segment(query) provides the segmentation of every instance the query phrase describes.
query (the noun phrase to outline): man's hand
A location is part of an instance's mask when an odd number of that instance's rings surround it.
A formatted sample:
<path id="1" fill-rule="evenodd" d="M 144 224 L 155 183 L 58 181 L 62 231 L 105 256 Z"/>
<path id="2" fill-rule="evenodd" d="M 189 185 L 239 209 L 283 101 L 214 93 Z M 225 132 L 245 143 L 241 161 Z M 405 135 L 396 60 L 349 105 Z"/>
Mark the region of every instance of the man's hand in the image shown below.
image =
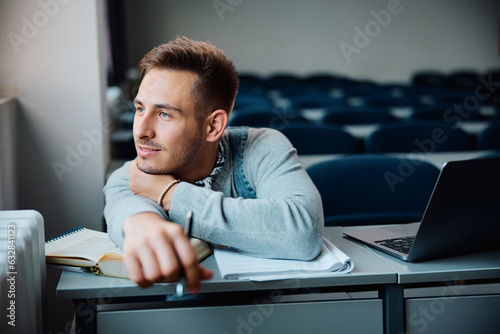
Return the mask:
<path id="1" fill-rule="evenodd" d="M 154 174 L 148 174 L 140 170 L 137 165 L 137 159 L 130 162 L 129 171 L 129 187 L 133 193 L 149 199 L 155 202 L 157 202 L 159 196 L 163 190 L 169 183 L 175 179 L 172 175 L 164 174 L 152 175 Z M 176 185 L 174 185 L 165 195 L 162 201 L 162 205 L 167 211 L 170 210 L 170 204 Z"/>
<path id="2" fill-rule="evenodd" d="M 177 282 L 182 274 L 185 275 L 188 289 L 192 293 L 198 293 L 200 286 L 200 281 L 210 279 L 213 273 L 199 265 L 196 252 L 189 241 L 180 225 L 166 221 L 155 213 L 141 213 L 126 219 L 123 225 L 124 239 L 123 249 L 125 266 L 131 279 L 141 287 L 147 287 L 158 282 Z"/>

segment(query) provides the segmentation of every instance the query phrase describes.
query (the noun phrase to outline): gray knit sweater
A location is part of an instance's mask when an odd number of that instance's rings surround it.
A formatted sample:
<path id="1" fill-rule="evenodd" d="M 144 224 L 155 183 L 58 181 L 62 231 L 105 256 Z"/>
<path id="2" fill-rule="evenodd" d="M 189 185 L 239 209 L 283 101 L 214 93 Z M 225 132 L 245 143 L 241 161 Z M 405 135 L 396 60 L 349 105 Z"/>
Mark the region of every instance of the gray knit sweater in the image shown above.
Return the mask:
<path id="1" fill-rule="evenodd" d="M 153 201 L 133 194 L 128 187 L 129 177 L 129 161 L 111 175 L 104 189 L 106 204 L 104 213 L 111 239 L 121 247 L 123 243 L 122 224 L 127 217 L 144 212 L 154 212 L 168 220 L 184 225 L 186 215 L 188 211 L 193 211 L 192 235 L 212 243 L 229 246 L 249 255 L 263 257 L 307 260 L 315 257 L 320 251 L 323 233 L 323 212 L 319 193 L 299 161 L 295 150 L 287 139 L 280 132 L 269 129 L 251 129 L 245 130 L 228 128 L 220 141 L 224 146 L 225 162 L 223 168 L 214 181 L 211 189 L 201 187 L 185 182 L 179 183 L 174 191 L 169 214 Z M 250 195 L 237 186 L 242 179 L 251 189 L 254 195 Z M 238 165 L 242 167 L 243 172 L 239 172 Z M 230 137 L 228 131 L 235 131 Z"/>

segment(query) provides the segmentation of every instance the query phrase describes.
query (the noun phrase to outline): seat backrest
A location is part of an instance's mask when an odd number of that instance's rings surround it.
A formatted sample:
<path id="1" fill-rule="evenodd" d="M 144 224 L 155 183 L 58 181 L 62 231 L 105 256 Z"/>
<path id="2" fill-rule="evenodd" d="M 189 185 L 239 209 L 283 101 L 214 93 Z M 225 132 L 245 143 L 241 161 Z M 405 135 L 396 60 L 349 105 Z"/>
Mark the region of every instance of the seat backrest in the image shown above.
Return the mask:
<path id="1" fill-rule="evenodd" d="M 410 119 L 415 120 L 432 120 L 446 122 L 452 124 L 456 124 L 457 122 L 468 121 L 486 121 L 487 117 L 482 114 L 478 111 L 471 111 L 466 113 L 460 114 L 453 111 L 451 105 L 443 105 L 441 106 L 430 107 L 417 109 L 410 115 Z"/>
<path id="2" fill-rule="evenodd" d="M 325 219 L 325 225 L 342 225 L 375 224 L 415 221 L 421 218 L 423 214 L 439 174 L 439 168 L 428 162 L 420 160 L 398 158 L 379 155 L 364 154 L 343 157 L 321 162 L 311 166 L 306 170 L 321 194 Z"/>
<path id="3" fill-rule="evenodd" d="M 392 95 L 391 93 L 381 90 L 383 91 L 377 91 L 366 95 L 362 97 L 363 103 L 364 106 L 387 107 L 410 107 L 416 105 L 418 99 L 412 94 L 405 94 L 398 96 Z"/>
<path id="4" fill-rule="evenodd" d="M 360 153 L 360 145 L 357 139 L 350 134 L 337 127 L 325 125 L 312 125 L 292 124 L 285 127 L 280 130 L 290 141 L 295 148 L 296 148 L 299 155 L 314 154 L 333 154 Z"/>
<path id="5" fill-rule="evenodd" d="M 412 78 L 412 84 L 416 86 L 424 86 L 437 87 L 441 87 L 445 85 L 446 77 L 443 73 L 438 72 L 434 71 L 421 71 L 416 73 L 415 73 Z"/>
<path id="6" fill-rule="evenodd" d="M 500 150 L 500 121 L 495 121 L 484 129 L 478 134 L 478 150 Z"/>
<path id="7" fill-rule="evenodd" d="M 397 118 L 393 115 L 389 113 L 385 112 L 362 110 L 349 110 L 347 111 L 330 112 L 322 116 L 321 123 L 326 124 L 346 125 L 353 124 L 373 124 L 391 122 L 397 121 Z"/>
<path id="8" fill-rule="evenodd" d="M 471 139 L 467 133 L 460 129 L 449 125 L 444 122 L 408 122 L 382 125 L 365 138 L 365 149 L 367 153 L 373 153 L 390 152 L 394 153 L 401 152 L 410 152 L 431 153 L 441 151 L 467 151 L 472 149 Z"/>
<path id="9" fill-rule="evenodd" d="M 283 112 L 277 109 L 273 109 L 273 111 L 267 111 L 245 112 L 240 113 L 236 112 L 231 116 L 228 122 L 228 126 L 239 126 L 262 127 L 266 127 L 278 129 L 282 128 L 288 124 L 298 122 L 307 123 L 308 121 L 306 118 L 300 115 L 288 113 Z"/>
<path id="10" fill-rule="evenodd" d="M 339 97 L 335 98 L 324 92 L 318 91 L 311 91 L 289 97 L 288 101 L 290 108 L 295 109 L 301 110 L 306 109 L 323 109 L 332 107 L 337 106 L 342 106 L 346 105 L 345 97 Z"/>
<path id="11" fill-rule="evenodd" d="M 257 107 L 255 106 L 272 108 L 273 106 L 271 101 L 266 97 L 262 95 L 258 94 L 251 94 L 239 93 L 235 99 L 234 108 L 236 110 L 247 107 Z"/>

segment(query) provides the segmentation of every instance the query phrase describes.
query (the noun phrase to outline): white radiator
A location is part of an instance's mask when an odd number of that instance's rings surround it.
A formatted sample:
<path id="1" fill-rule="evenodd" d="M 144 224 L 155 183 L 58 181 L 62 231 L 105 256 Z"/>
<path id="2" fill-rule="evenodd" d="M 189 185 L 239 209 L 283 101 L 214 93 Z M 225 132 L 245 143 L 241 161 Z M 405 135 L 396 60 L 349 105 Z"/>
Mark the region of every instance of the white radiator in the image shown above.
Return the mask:
<path id="1" fill-rule="evenodd" d="M 43 312 L 45 300 L 46 274 L 44 246 L 44 231 L 43 218 L 39 212 L 31 210 L 17 210 L 13 211 L 0 211 L 0 294 L 1 298 L 0 313 L 0 333 L 43 333 Z"/>

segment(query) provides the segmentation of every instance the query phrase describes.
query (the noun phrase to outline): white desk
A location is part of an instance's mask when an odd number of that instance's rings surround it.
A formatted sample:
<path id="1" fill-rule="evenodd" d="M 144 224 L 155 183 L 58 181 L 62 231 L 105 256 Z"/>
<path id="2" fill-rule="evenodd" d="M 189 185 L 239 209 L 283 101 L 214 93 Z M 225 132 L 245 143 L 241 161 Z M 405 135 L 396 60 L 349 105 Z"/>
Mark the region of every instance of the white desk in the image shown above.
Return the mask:
<path id="1" fill-rule="evenodd" d="M 58 298 L 75 300 L 77 325 L 86 332 L 114 332 L 127 333 L 148 332 L 147 328 L 151 329 L 165 327 L 172 331 L 234 333 L 237 329 L 249 326 L 257 332 L 278 333 L 330 332 L 333 327 L 344 333 L 359 333 L 370 327 L 373 333 L 383 333 L 384 296 L 383 288 L 396 283 L 396 273 L 368 249 L 343 238 L 339 227 L 327 228 L 325 236 L 353 259 L 355 267 L 351 273 L 332 277 L 294 279 L 265 282 L 257 282 L 222 279 L 213 256 L 203 262 L 204 266 L 214 271 L 214 278 L 201 284 L 201 292 L 211 295 L 210 301 L 188 302 L 140 302 L 146 298 L 174 293 L 175 284 L 157 284 L 147 289 L 141 289 L 129 280 L 63 271 L 57 289 Z M 317 288 L 320 293 L 304 293 L 302 288 Z M 228 299 L 228 294 L 233 298 L 231 302 L 221 302 L 217 299 Z"/>
<path id="2" fill-rule="evenodd" d="M 201 290 L 211 296 L 210 301 L 183 302 L 145 301 L 143 299 L 174 293 L 175 284 L 157 284 L 148 289 L 141 289 L 129 280 L 97 276 L 72 272 L 63 272 L 57 288 L 58 298 L 75 300 L 77 325 L 86 332 L 147 332 L 156 328 L 167 328 L 174 331 L 234 333 L 238 331 L 274 333 L 280 332 L 295 333 L 309 332 L 313 333 L 330 332 L 334 329 L 344 333 L 365 333 L 367 327 L 374 333 L 420 332 L 425 327 L 425 333 L 434 333 L 459 332 L 468 322 L 480 319 L 482 323 L 474 329 L 486 333 L 492 326 L 498 330 L 500 318 L 496 314 L 500 308 L 500 292 L 498 287 L 500 282 L 500 250 L 420 263 L 406 263 L 342 237 L 342 227 L 327 227 L 325 236 L 353 259 L 356 268 L 350 273 L 334 277 L 294 279 L 268 282 L 257 282 L 221 279 L 213 255 L 202 264 L 214 271 L 214 278 L 202 283 Z M 423 287 L 434 290 L 422 297 L 406 291 Z M 304 293 L 301 288 L 318 288 L 317 293 Z M 478 286 L 492 288 L 484 292 L 476 293 Z M 232 297 L 232 301 L 221 302 L 218 297 L 227 299 L 228 295 Z M 479 316 L 475 310 L 482 310 Z"/>
<path id="3" fill-rule="evenodd" d="M 409 263 L 372 248 L 364 246 L 369 249 L 394 270 L 398 276 L 398 283 L 391 288 L 390 296 L 392 304 L 396 309 L 390 320 L 390 331 L 396 333 L 448 333 L 496 333 L 500 327 L 500 318 L 498 314 L 500 307 L 500 250 L 465 255 L 414 263 Z M 359 227 L 347 227 L 351 229 Z"/>

